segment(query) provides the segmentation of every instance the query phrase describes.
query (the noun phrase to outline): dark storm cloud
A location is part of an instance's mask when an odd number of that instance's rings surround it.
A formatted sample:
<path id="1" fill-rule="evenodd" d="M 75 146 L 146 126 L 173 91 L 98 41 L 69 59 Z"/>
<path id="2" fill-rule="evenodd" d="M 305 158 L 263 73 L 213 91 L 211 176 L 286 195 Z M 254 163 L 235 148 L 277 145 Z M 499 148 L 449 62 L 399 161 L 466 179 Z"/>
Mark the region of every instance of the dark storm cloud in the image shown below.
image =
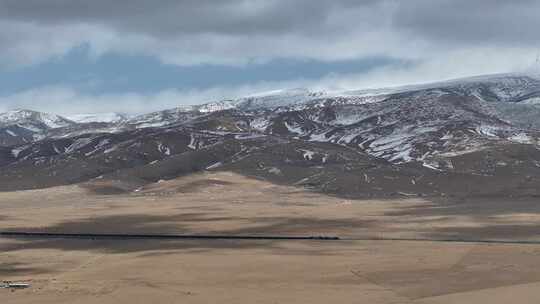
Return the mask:
<path id="1" fill-rule="evenodd" d="M 119 31 L 143 33 L 157 37 L 191 35 L 208 33 L 226 35 L 275 35 L 296 33 L 319 34 L 322 41 L 326 35 L 335 35 L 336 31 L 351 32 L 371 31 L 373 27 L 380 26 L 378 18 L 390 18 L 391 28 L 397 33 L 403 33 L 430 40 L 472 44 L 490 42 L 502 43 L 537 44 L 540 39 L 540 1 L 530 0 L 401 0 L 368 0 L 364 1 L 344 0 L 184 0 L 165 0 L 159 1 L 139 0 L 0 0 L 0 18 L 7 20 L 27 21 L 39 24 L 53 24 L 86 23 L 107 26 Z M 381 4 L 388 4 L 396 9 L 389 15 L 381 15 Z M 347 18 L 349 13 L 355 11 L 358 18 Z M 338 22 L 328 22 L 331 15 L 337 17 Z M 341 14 L 344 18 L 339 20 Z"/>
<path id="2" fill-rule="evenodd" d="M 425 39 L 439 42 L 444 41 L 459 44 L 483 44 L 487 43 L 504 44 L 511 46 L 531 45 L 540 46 L 540 1 L 533 0 L 414 0 L 412 1 L 401 1 L 399 8 L 394 16 L 394 27 L 399 30 L 403 30 Z"/>
<path id="3" fill-rule="evenodd" d="M 0 17 L 3 19 L 51 24 L 76 23 L 80 22 L 101 24 L 125 31 L 135 31 L 155 35 L 172 35 L 214 33 L 228 35 L 259 34 L 280 34 L 294 32 L 310 32 L 314 30 L 324 30 L 329 25 L 325 23 L 329 15 L 335 12 L 360 8 L 368 10 L 370 6 L 376 5 L 378 1 L 373 0 L 361 1 L 343 0 L 339 1 L 287 0 L 168 0 L 157 1 L 145 0 L 14 0 L 1 0 L 0 5 Z"/>

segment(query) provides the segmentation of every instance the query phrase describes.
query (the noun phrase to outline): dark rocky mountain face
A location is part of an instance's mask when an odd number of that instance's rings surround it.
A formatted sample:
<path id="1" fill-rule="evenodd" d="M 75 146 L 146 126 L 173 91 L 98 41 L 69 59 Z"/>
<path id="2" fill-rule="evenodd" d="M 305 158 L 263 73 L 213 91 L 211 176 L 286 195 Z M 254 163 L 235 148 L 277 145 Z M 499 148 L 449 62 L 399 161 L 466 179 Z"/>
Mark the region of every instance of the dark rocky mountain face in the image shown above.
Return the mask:
<path id="1" fill-rule="evenodd" d="M 134 191 L 147 184 L 205 170 L 229 170 L 279 183 L 304 187 L 337 195 L 360 197 L 402 195 L 458 196 L 477 195 L 537 195 L 540 191 L 540 132 L 536 127 L 540 120 L 540 81 L 531 76 L 500 75 L 459 80 L 422 86 L 374 91 L 353 91 L 336 94 L 298 90 L 286 91 L 190 107 L 183 107 L 110 122 L 86 120 L 78 123 L 58 116 L 29 111 L 14 111 L 0 115 L 0 190 L 29 189 L 84 182 L 89 187 L 107 184 L 107 193 Z"/>

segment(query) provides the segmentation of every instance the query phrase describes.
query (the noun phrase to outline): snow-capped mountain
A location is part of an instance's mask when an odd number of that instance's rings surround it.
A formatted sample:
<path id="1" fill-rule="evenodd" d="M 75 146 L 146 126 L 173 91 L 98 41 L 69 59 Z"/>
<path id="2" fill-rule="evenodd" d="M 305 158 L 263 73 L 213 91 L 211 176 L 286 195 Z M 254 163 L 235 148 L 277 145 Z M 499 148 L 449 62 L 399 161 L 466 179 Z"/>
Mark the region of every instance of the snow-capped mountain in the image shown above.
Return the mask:
<path id="1" fill-rule="evenodd" d="M 14 110 L 0 114 L 0 145 L 6 146 L 34 141 L 45 137 L 45 135 L 49 130 L 59 128 L 70 126 L 76 123 L 58 115 L 34 111 L 28 110 Z"/>
<path id="2" fill-rule="evenodd" d="M 241 123 L 261 132 L 295 136 L 314 141 L 326 141 L 349 145 L 357 145 L 374 155 L 396 161 L 418 160 L 414 147 L 406 152 L 397 137 L 410 138 L 408 146 L 419 146 L 427 134 L 446 133 L 448 128 L 464 128 L 460 134 L 478 134 L 487 138 L 486 130 L 492 130 L 488 134 L 503 133 L 509 138 L 529 138 L 529 142 L 535 140 L 527 129 L 540 123 L 534 119 L 540 112 L 540 105 L 535 102 L 540 94 L 540 79 L 527 75 L 508 74 L 474 77 L 429 84 L 373 90 L 361 90 L 329 93 L 304 89 L 278 90 L 251 95 L 246 97 L 160 111 L 129 118 L 125 115 L 114 113 L 71 115 L 69 119 L 54 115 L 30 111 L 12 111 L 0 115 L 0 127 L 15 126 L 29 130 L 36 139 L 42 138 L 44 132 L 54 128 L 64 128 L 51 133 L 57 137 L 70 130 L 72 135 L 95 132 L 111 132 L 150 127 L 162 127 L 175 124 L 189 124 L 192 120 L 200 121 L 212 113 L 235 110 L 249 116 L 243 118 Z M 401 150 L 390 153 L 380 147 L 389 147 L 400 144 Z M 86 127 L 77 129 L 77 124 L 103 123 L 93 128 Z M 25 133 L 18 130 L 4 130 L 6 135 Z M 454 146 L 446 143 L 444 151 Z"/>
<path id="3" fill-rule="evenodd" d="M 470 152 L 497 141 L 537 144 L 540 133 L 534 128 L 525 126 L 524 122 L 530 122 L 534 116 L 538 118 L 540 107 L 521 102 L 540 93 L 540 81 L 529 76 L 505 75 L 494 75 L 411 87 L 371 91 L 359 91 L 316 99 L 291 107 L 289 111 L 283 111 L 266 113 L 264 119 L 258 117 L 254 126 L 263 132 L 293 135 L 305 140 L 331 142 L 355 147 L 374 156 L 383 158 L 393 162 L 425 161 L 436 154 Z"/>
<path id="4" fill-rule="evenodd" d="M 293 89 L 289 90 L 279 90 L 256 94 L 236 99 L 229 99 L 197 105 L 181 106 L 176 108 L 139 115 L 125 121 L 123 123 L 137 128 L 152 127 L 159 127 L 180 122 L 184 122 L 199 116 L 216 112 L 235 109 L 246 111 L 260 109 L 271 109 L 301 104 L 317 99 L 325 95 L 325 92 L 313 92 L 306 89 Z"/>
<path id="5" fill-rule="evenodd" d="M 336 92 L 316 92 L 304 89 L 278 90 L 249 96 L 149 113 L 125 119 L 115 115 L 77 115 L 69 119 L 35 112 L 2 114 L 0 122 L 0 164 L 7 164 L 13 173 L 5 173 L 7 177 L 24 176 L 21 171 L 43 164 L 44 175 L 58 177 L 40 185 L 80 181 L 114 171 L 114 178 L 131 180 L 138 175 L 136 184 L 199 170 L 224 168 L 291 184 L 312 186 L 320 190 L 378 194 L 387 192 L 399 185 L 400 191 L 424 193 L 458 193 L 463 182 L 485 183 L 488 192 L 501 186 L 524 187 L 530 192 L 540 187 L 540 82 L 536 76 L 511 74 L 484 76 L 406 87 Z M 68 167 L 80 173 L 59 173 Z M 40 129 L 32 129 L 34 125 L 41 125 Z"/>
<path id="6" fill-rule="evenodd" d="M 380 96 L 396 94 L 408 92 L 439 89 L 443 91 L 450 91 L 463 94 L 479 96 L 487 101 L 520 102 L 526 100 L 530 95 L 538 92 L 540 88 L 540 75 L 530 74 L 496 74 L 494 75 L 488 75 L 478 76 L 424 84 L 394 87 L 378 89 L 356 90 L 351 90 L 343 92 L 344 95 L 355 96 Z"/>
<path id="7" fill-rule="evenodd" d="M 4 127 L 12 125 L 18 125 L 22 127 L 27 126 L 31 129 L 34 125 L 42 129 L 48 129 L 64 127 L 73 124 L 73 121 L 58 115 L 40 112 L 29 110 L 14 110 L 3 113 L 0 113 L 0 127 Z"/>

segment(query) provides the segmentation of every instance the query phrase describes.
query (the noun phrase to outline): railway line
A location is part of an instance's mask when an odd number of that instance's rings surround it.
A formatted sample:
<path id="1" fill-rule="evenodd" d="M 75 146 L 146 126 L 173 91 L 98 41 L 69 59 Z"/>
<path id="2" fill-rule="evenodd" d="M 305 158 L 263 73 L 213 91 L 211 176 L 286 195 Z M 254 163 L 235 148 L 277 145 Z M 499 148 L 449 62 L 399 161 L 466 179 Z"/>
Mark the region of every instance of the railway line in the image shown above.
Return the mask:
<path id="1" fill-rule="evenodd" d="M 304 241 L 386 241 L 413 242 L 434 242 L 457 243 L 474 243 L 497 244 L 523 244 L 540 245 L 540 240 L 518 240 L 496 239 L 470 239 L 448 238 L 407 238 L 385 237 L 348 237 L 317 235 L 308 235 L 304 236 L 298 235 L 293 236 L 281 235 L 237 235 L 215 234 L 130 234 L 71 233 L 33 232 L 13 231 L 0 232 L 0 238 L 27 239 L 76 239 L 99 240 L 131 240 L 135 239 L 154 240 L 249 240 L 255 240 Z"/>

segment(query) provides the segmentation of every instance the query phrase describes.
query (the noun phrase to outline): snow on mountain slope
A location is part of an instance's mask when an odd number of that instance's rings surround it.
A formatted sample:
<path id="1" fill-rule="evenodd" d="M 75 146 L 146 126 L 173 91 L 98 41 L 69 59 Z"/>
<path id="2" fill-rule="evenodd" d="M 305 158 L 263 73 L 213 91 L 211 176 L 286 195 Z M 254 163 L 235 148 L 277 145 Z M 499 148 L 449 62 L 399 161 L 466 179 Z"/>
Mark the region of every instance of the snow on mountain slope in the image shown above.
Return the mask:
<path id="1" fill-rule="evenodd" d="M 165 110 L 137 116 L 127 120 L 124 124 L 135 126 L 136 128 L 153 127 L 160 127 L 175 123 L 182 123 L 205 114 L 227 110 L 235 109 L 243 111 L 263 109 L 273 109 L 279 107 L 284 107 L 303 104 L 321 98 L 327 94 L 323 92 L 315 92 L 304 89 L 293 89 L 291 90 L 279 90 L 262 93 L 232 100 L 227 99 L 225 100 L 198 105 L 181 106 L 173 109 Z"/>
<path id="2" fill-rule="evenodd" d="M 61 128 L 76 124 L 76 123 L 63 117 L 57 115 L 51 114 L 28 110 L 14 110 L 0 114 L 0 146 L 7 146 L 21 144 L 38 140 L 44 138 L 49 130 Z"/>
<path id="3" fill-rule="evenodd" d="M 391 93 L 385 89 L 371 95 L 364 91 L 346 94 L 336 97 L 327 96 L 266 114 L 264 118 L 259 117 L 253 120 L 253 128 L 269 133 L 293 136 L 310 141 L 331 142 L 357 148 L 374 156 L 398 163 L 414 161 L 423 161 L 434 155 L 475 151 L 496 143 L 519 143 L 538 144 L 539 131 L 527 129 L 522 123 L 524 117 L 523 113 L 507 109 L 517 109 L 522 106 L 517 102 L 509 102 L 538 90 L 537 80 L 526 76 L 503 76 L 499 75 L 431 85 L 425 85 L 426 89 L 413 88 L 399 93 Z M 528 111 L 526 117 L 538 119 L 538 111 L 532 113 Z M 501 110 L 502 106 L 507 110 L 504 114 Z M 366 97 L 375 99 L 361 100 Z"/>
<path id="4" fill-rule="evenodd" d="M 123 124 L 126 125 L 132 126 L 136 128 L 160 127 L 179 122 L 187 120 L 197 116 L 197 114 L 191 111 L 191 108 L 180 107 L 178 108 L 172 109 L 145 114 L 136 116 L 124 122 Z"/>
<path id="5" fill-rule="evenodd" d="M 271 109 L 273 108 L 290 106 L 305 103 L 312 100 L 321 98 L 327 95 L 327 92 L 318 91 L 312 91 L 298 87 L 297 89 L 279 90 L 256 94 L 235 100 L 236 108 L 242 110 Z"/>
<path id="6" fill-rule="evenodd" d="M 0 127 L 4 126 L 3 127 L 17 124 L 18 125 L 23 127 L 28 126 L 30 130 L 31 130 L 39 126 L 42 128 L 55 128 L 64 127 L 73 124 L 73 121 L 58 115 L 34 111 L 28 110 L 13 110 L 4 113 L 0 113 Z"/>
<path id="7" fill-rule="evenodd" d="M 474 95 L 487 101 L 516 102 L 532 93 L 540 92 L 540 76 L 529 74 L 497 74 L 493 75 L 487 75 L 456 79 L 445 81 L 430 83 L 378 89 L 355 90 L 351 90 L 343 92 L 344 95 L 357 96 L 375 96 L 388 95 L 425 90 L 435 89 L 439 89 L 443 91 L 450 91 L 467 95 Z"/>
<path id="8" fill-rule="evenodd" d="M 67 118 L 75 122 L 80 123 L 92 123 L 96 122 L 111 123 L 115 123 L 122 122 L 128 119 L 129 117 L 128 115 L 119 113 L 112 112 L 110 113 L 103 113 L 83 114 L 68 115 Z"/>
<path id="9" fill-rule="evenodd" d="M 92 130 L 78 124 L 48 132 L 55 138 L 91 133 L 116 133 L 134 129 L 159 128 L 174 125 L 181 125 L 198 130 L 228 132 L 244 132 L 248 130 L 281 136 L 295 137 L 310 141 L 329 142 L 353 147 L 377 157 L 396 162 L 422 161 L 434 154 L 468 152 L 497 141 L 537 143 L 537 132 L 531 128 L 540 124 L 536 123 L 540 110 L 533 101 L 540 96 L 540 80 L 530 75 L 506 74 L 482 76 L 421 85 L 385 89 L 336 92 L 318 92 L 305 89 L 291 89 L 270 91 L 232 100 L 228 99 L 200 105 L 184 106 L 123 119 L 117 114 L 88 114 L 71 116 L 78 122 L 104 122 Z M 3 120 L 17 121 L 18 127 L 26 115 L 12 113 Z M 17 130 L 9 129 L 0 134 L 12 143 Z M 62 125 L 62 119 L 50 117 L 46 121 L 52 126 Z M 24 142 L 32 141 L 32 137 L 43 138 L 31 133 L 31 138 L 25 137 Z"/>
<path id="10" fill-rule="evenodd" d="M 228 99 L 200 105 L 186 106 L 141 115 L 118 121 L 114 115 L 80 115 L 72 117 L 76 122 L 57 116 L 28 111 L 14 111 L 0 115 L 0 164 L 4 171 L 0 178 L 0 189 L 25 189 L 29 187 L 43 187 L 106 177 L 138 186 L 146 183 L 202 170 L 223 168 L 292 185 L 301 185 L 334 193 L 349 193 L 394 195 L 396 191 L 424 194 L 468 194 L 472 191 L 482 194 L 497 193 L 502 186 L 513 196 L 525 192 L 539 196 L 540 164 L 540 84 L 536 78 L 525 75 L 492 75 L 404 88 L 339 92 L 314 92 L 302 89 L 272 91 L 232 100 Z M 471 190 L 470 184 L 479 185 Z"/>
<path id="11" fill-rule="evenodd" d="M 226 110 L 235 108 L 235 102 L 231 100 L 223 100 L 221 101 L 213 102 L 204 104 L 202 105 L 194 106 L 192 107 L 192 111 L 197 111 L 203 113 L 209 113 L 213 112 Z"/>

